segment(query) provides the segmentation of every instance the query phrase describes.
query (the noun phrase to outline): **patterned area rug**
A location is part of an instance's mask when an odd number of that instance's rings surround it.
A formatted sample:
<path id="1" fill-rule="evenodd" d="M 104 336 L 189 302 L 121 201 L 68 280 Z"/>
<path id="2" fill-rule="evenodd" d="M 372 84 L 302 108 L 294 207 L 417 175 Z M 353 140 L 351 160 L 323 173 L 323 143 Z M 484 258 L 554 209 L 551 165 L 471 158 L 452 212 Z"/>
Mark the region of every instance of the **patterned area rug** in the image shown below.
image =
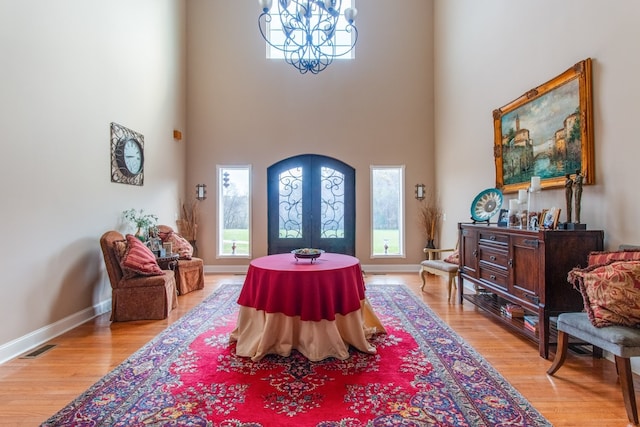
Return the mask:
<path id="1" fill-rule="evenodd" d="M 159 335 L 84 393 L 44 423 L 44 426 L 74 425 L 109 426 L 217 426 L 232 427 L 288 426 L 347 427 L 376 426 L 551 426 L 548 422 L 474 350 L 443 322 L 409 289 L 401 285 L 369 285 L 366 294 L 388 333 L 373 337 L 379 353 L 370 356 L 353 350 L 350 358 L 344 361 L 332 359 L 312 363 L 295 351 L 290 357 L 268 356 L 258 362 L 236 357 L 228 336 L 234 327 L 237 314 L 237 298 L 242 285 L 223 285 L 204 301 Z"/>

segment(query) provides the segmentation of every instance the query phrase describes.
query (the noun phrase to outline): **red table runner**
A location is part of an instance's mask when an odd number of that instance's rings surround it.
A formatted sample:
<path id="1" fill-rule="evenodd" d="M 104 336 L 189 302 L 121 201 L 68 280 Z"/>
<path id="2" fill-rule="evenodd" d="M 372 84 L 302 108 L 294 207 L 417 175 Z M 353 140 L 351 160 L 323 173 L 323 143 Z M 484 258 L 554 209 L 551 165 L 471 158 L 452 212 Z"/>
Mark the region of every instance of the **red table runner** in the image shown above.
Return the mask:
<path id="1" fill-rule="evenodd" d="M 238 300 L 238 304 L 271 313 L 282 313 L 288 316 L 300 316 L 301 321 L 335 320 L 335 314 L 345 315 L 361 308 L 361 301 L 365 299 L 365 287 L 359 260 L 353 256 L 331 253 L 324 253 L 312 263 L 306 259 L 296 260 L 293 254 L 280 254 L 267 256 L 255 259 L 250 264 L 244 284 Z"/>

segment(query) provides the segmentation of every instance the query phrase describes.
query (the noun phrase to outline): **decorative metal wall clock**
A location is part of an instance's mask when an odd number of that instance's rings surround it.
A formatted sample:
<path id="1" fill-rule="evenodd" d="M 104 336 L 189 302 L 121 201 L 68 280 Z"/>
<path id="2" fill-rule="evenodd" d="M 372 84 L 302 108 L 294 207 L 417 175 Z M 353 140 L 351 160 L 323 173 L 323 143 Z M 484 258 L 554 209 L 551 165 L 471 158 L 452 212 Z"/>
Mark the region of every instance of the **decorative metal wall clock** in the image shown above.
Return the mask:
<path id="1" fill-rule="evenodd" d="M 144 136 L 141 134 L 116 123 L 112 122 L 111 125 L 111 181 L 119 183 L 142 186 L 144 179 Z"/>

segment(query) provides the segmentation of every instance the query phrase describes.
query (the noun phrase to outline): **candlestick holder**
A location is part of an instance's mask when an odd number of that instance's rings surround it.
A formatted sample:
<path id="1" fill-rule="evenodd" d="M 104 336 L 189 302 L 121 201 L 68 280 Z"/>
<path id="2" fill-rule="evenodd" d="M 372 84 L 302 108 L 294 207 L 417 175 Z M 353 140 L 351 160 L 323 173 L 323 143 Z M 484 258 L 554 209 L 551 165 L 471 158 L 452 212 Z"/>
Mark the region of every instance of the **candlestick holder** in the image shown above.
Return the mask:
<path id="1" fill-rule="evenodd" d="M 538 204 L 537 198 L 542 189 L 534 189 L 534 187 L 529 187 L 528 191 L 527 212 L 527 229 L 535 231 L 539 229 L 540 213 L 537 206 Z"/>

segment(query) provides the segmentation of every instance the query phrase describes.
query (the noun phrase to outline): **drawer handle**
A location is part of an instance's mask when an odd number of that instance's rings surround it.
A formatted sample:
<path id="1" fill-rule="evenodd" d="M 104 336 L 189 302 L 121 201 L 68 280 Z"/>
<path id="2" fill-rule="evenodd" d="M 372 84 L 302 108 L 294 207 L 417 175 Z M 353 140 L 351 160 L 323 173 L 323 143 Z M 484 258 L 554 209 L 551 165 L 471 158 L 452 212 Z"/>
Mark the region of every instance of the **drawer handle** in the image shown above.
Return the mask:
<path id="1" fill-rule="evenodd" d="M 538 246 L 539 248 L 539 241 L 536 239 L 525 239 L 524 242 L 525 245 L 537 248 Z"/>
<path id="2" fill-rule="evenodd" d="M 491 257 L 490 255 L 490 260 L 495 261 L 496 259 L 496 257 L 492 255 Z"/>
<path id="3" fill-rule="evenodd" d="M 473 254 L 474 258 L 477 258 L 478 254 L 478 251 L 477 250 L 473 250 Z"/>
<path id="4" fill-rule="evenodd" d="M 493 241 L 497 240 L 496 239 L 496 236 L 492 235 L 488 238 Z"/>
<path id="5" fill-rule="evenodd" d="M 495 281 L 496 280 L 496 276 L 494 275 L 490 275 L 490 279 Z"/>
<path id="6" fill-rule="evenodd" d="M 513 268 L 513 260 L 512 258 L 508 260 L 508 264 L 510 268 Z"/>

